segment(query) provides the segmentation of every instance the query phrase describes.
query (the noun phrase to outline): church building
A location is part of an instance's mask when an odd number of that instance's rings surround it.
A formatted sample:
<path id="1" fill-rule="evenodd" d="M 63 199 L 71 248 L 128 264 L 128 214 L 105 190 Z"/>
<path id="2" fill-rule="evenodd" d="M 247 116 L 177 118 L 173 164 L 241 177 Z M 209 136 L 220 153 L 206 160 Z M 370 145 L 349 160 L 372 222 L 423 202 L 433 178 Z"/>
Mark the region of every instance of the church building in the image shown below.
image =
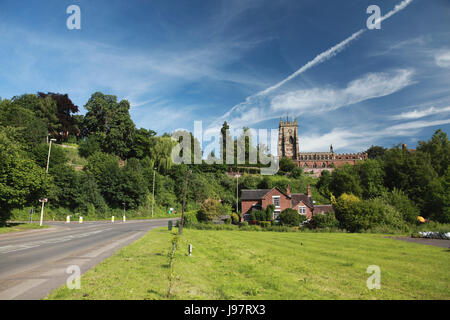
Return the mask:
<path id="1" fill-rule="evenodd" d="M 281 118 L 279 124 L 278 147 L 278 156 L 291 158 L 299 167 L 303 167 L 305 169 L 318 169 L 333 168 L 345 165 L 346 163 L 353 165 L 368 158 L 367 153 L 352 153 L 338 154 L 334 152 L 332 144 L 330 148 L 329 152 L 300 152 L 299 145 L 299 139 L 297 119 L 291 121 L 287 118 L 285 122 Z"/>

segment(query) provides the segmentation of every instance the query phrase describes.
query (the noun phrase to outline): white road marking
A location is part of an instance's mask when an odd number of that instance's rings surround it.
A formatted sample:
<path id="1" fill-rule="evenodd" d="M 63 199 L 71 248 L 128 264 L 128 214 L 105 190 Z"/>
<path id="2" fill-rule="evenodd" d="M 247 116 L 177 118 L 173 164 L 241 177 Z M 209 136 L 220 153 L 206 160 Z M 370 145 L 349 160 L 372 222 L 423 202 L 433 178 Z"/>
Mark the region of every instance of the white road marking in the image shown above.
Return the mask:
<path id="1" fill-rule="evenodd" d="M 106 229 L 89 232 L 78 234 L 70 235 L 58 238 L 49 239 L 35 242 L 17 245 L 11 245 L 0 247 L 0 254 L 4 254 L 12 252 L 24 250 L 36 247 L 47 244 L 58 243 L 69 241 L 75 239 L 87 237 L 96 234 L 112 229 L 111 227 Z"/>
<path id="2" fill-rule="evenodd" d="M 1 292 L 0 293 L 0 300 L 11 300 L 25 292 L 47 281 L 47 279 L 30 279 L 25 281 L 20 284 Z"/>

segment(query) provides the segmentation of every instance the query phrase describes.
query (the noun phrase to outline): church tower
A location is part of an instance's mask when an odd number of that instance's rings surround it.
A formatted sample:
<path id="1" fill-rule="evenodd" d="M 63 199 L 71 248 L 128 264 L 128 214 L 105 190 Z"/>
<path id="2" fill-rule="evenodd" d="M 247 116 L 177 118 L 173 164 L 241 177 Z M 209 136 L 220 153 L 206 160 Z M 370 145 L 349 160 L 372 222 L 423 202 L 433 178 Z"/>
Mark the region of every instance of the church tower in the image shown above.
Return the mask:
<path id="1" fill-rule="evenodd" d="M 288 157 L 294 160 L 298 160 L 298 155 L 299 151 L 298 144 L 298 129 L 297 118 L 293 121 L 289 121 L 288 117 L 284 122 L 280 117 L 279 127 L 278 146 L 278 155 L 281 159 L 281 157 Z"/>

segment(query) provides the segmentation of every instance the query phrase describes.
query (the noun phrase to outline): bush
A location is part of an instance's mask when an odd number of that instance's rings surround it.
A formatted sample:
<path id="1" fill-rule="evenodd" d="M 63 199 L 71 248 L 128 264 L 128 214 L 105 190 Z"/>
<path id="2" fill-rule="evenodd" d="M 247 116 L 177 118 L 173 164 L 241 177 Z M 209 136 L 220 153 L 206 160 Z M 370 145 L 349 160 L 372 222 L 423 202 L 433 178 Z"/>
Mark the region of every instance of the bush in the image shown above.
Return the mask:
<path id="1" fill-rule="evenodd" d="M 248 226 L 248 222 L 246 221 L 244 221 L 240 223 L 240 227 L 244 227 Z"/>
<path id="2" fill-rule="evenodd" d="M 183 226 L 189 227 L 198 222 L 195 211 L 191 211 L 189 212 L 185 212 L 184 215 L 184 219 Z"/>
<path id="3" fill-rule="evenodd" d="M 403 219 L 402 214 L 393 207 L 387 203 L 381 198 L 377 198 L 366 200 L 362 200 L 352 195 L 343 194 L 333 203 L 336 213 L 336 217 L 339 221 L 340 227 L 348 230 L 351 232 L 356 232 L 379 229 L 386 230 L 394 230 L 403 231 L 408 230 L 408 226 Z"/>
<path id="4" fill-rule="evenodd" d="M 322 214 L 317 214 L 313 215 L 308 225 L 311 228 L 315 228 L 313 229 L 320 228 L 338 228 L 339 226 L 339 222 L 336 218 L 334 212 L 328 212 L 330 213 Z"/>
<path id="5" fill-rule="evenodd" d="M 271 226 L 271 222 L 269 221 L 260 221 L 259 225 L 264 228 L 272 227 Z"/>
<path id="6" fill-rule="evenodd" d="M 298 213 L 296 210 L 290 208 L 286 208 L 283 212 L 280 213 L 280 219 L 281 225 L 290 226 L 299 226 L 301 222 L 305 220 L 306 218 Z"/>
<path id="7" fill-rule="evenodd" d="M 236 213 L 234 213 L 231 215 L 232 223 L 236 225 L 239 224 L 240 219 L 238 214 Z"/>
<path id="8" fill-rule="evenodd" d="M 211 221 L 223 214 L 224 210 L 222 206 L 218 200 L 212 199 L 207 199 L 202 205 L 200 209 L 197 214 L 197 217 L 198 221 L 205 222 Z"/>
<path id="9" fill-rule="evenodd" d="M 228 219 L 225 219 L 224 223 L 230 225 L 232 221 L 231 218 L 226 218 Z"/>

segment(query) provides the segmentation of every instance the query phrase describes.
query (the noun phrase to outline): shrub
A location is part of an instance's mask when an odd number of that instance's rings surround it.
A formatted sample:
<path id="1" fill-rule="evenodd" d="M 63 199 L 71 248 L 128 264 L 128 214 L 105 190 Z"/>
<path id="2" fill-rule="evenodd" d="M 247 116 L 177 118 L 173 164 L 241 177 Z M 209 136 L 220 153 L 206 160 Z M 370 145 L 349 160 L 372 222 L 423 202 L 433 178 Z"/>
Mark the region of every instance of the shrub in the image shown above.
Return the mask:
<path id="1" fill-rule="evenodd" d="M 240 220 L 239 215 L 237 213 L 233 213 L 231 216 L 232 222 L 234 224 L 238 224 Z"/>
<path id="2" fill-rule="evenodd" d="M 246 221 L 244 221 L 240 223 L 240 227 L 244 227 L 248 226 L 248 222 Z"/>
<path id="3" fill-rule="evenodd" d="M 311 228 L 338 228 L 339 224 L 339 222 L 336 218 L 334 212 L 328 212 L 330 213 L 322 214 L 317 214 L 313 215 L 308 225 Z"/>
<path id="4" fill-rule="evenodd" d="M 419 208 L 413 203 L 403 191 L 393 188 L 392 192 L 386 193 L 381 197 L 389 204 L 396 208 L 401 214 L 404 221 L 414 224 L 417 218 L 420 214 Z"/>
<path id="5" fill-rule="evenodd" d="M 189 212 L 185 212 L 184 215 L 184 219 L 183 226 L 189 227 L 198 222 L 198 220 L 196 216 L 196 212 L 195 211 L 191 211 Z"/>
<path id="6" fill-rule="evenodd" d="M 225 219 L 224 223 L 230 225 L 232 221 L 231 218 L 226 218 L 228 219 Z"/>
<path id="7" fill-rule="evenodd" d="M 269 221 L 260 221 L 259 225 L 264 228 L 272 227 L 271 226 L 271 222 Z"/>
<path id="8" fill-rule="evenodd" d="M 273 215 L 275 208 L 276 207 L 272 204 L 271 204 L 267 206 L 266 211 L 266 219 L 264 220 L 268 221 L 272 221 L 273 219 Z"/>
<path id="9" fill-rule="evenodd" d="M 212 199 L 207 199 L 202 205 L 200 209 L 197 214 L 197 217 L 198 221 L 202 221 L 204 222 L 211 221 L 215 218 L 219 216 L 223 213 L 223 209 L 222 206 L 218 200 Z"/>
<path id="10" fill-rule="evenodd" d="M 282 225 L 289 226 L 299 226 L 299 225 L 302 221 L 302 216 L 303 218 L 303 222 L 306 218 L 305 217 L 300 215 L 296 210 L 290 208 L 286 208 L 283 212 L 280 213 L 280 221 Z"/>

